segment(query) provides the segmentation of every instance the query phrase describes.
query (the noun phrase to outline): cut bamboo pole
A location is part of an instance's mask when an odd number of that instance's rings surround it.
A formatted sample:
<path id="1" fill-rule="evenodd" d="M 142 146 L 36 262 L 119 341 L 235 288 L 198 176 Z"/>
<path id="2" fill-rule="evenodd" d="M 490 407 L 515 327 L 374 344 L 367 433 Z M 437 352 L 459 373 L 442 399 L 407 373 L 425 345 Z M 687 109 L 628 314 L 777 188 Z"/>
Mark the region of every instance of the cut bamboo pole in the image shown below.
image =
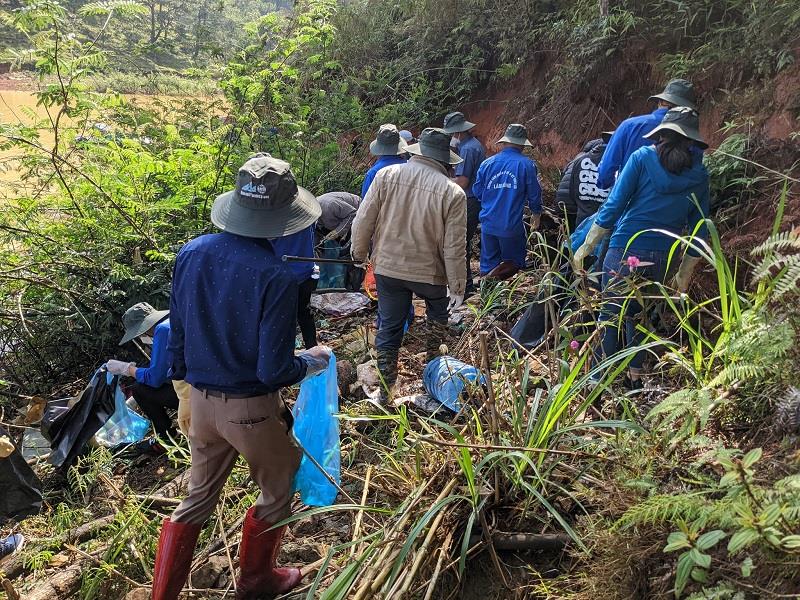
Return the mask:
<path id="1" fill-rule="evenodd" d="M 489 357 L 488 342 L 488 331 L 483 330 L 479 334 L 480 348 L 482 357 L 483 369 L 487 384 L 487 392 L 486 403 L 488 406 L 490 415 L 490 431 L 492 435 L 493 444 L 499 445 L 499 437 L 497 415 L 495 401 L 495 395 L 491 372 L 491 362 Z M 493 468 L 494 480 L 494 495 L 495 503 L 499 503 L 500 499 L 499 478 L 499 474 L 496 468 Z"/>
<path id="2" fill-rule="evenodd" d="M 361 507 L 365 506 L 368 495 L 371 477 L 373 469 L 373 465 L 370 464 L 367 469 L 361 500 Z M 359 537 L 364 513 L 363 508 L 358 511 L 356 516 L 352 540 L 355 542 Z M 350 552 L 350 556 L 353 557 L 360 551 L 361 544 L 353 543 Z"/>
<path id="3" fill-rule="evenodd" d="M 429 583 L 423 600 L 431 600 L 436 584 L 441 572 L 442 565 L 444 558 L 449 551 L 454 531 L 450 531 L 445 539 L 444 544 L 440 547 L 437 562 L 431 579 Z"/>

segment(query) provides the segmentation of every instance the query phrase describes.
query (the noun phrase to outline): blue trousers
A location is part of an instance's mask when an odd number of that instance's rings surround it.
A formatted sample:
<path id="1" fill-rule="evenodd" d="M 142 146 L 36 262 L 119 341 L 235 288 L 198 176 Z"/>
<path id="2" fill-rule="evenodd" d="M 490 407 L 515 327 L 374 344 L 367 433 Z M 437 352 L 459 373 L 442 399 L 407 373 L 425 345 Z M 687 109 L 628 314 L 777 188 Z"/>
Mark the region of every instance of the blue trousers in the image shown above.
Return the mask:
<path id="1" fill-rule="evenodd" d="M 597 362 L 618 352 L 623 345 L 624 332 L 624 347 L 634 347 L 642 344 L 646 336 L 644 332 L 638 331 L 636 325 L 642 319 L 643 308 L 633 295 L 630 295 L 631 288 L 626 279 L 632 276 L 641 281 L 664 282 L 667 274 L 667 264 L 668 252 L 652 251 L 626 251 L 622 248 L 609 248 L 605 257 L 602 276 L 603 300 L 600 317 L 600 321 L 604 328 L 601 349 L 594 357 Z M 629 367 L 633 369 L 641 369 L 646 356 L 645 351 L 639 351 L 630 362 Z M 640 261 L 653 264 L 632 269 L 626 263 L 628 256 L 636 256 Z M 639 287 L 640 291 L 645 294 L 651 292 L 645 287 Z M 621 328 L 620 317 L 624 307 Z"/>
<path id="2" fill-rule="evenodd" d="M 519 230 L 511 237 L 501 237 L 481 232 L 481 244 L 480 265 L 481 275 L 485 276 L 502 262 L 507 261 L 513 262 L 522 269 L 525 265 L 527 246 L 527 238 L 524 225 L 520 224 Z"/>

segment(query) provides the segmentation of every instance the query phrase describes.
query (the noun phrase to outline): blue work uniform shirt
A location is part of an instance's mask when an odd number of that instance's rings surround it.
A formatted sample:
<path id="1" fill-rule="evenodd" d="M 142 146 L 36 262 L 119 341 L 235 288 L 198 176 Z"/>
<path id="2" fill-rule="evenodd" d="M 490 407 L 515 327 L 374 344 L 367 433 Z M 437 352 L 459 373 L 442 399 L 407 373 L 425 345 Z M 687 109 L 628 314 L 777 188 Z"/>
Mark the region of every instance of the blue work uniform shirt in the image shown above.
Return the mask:
<path id="1" fill-rule="evenodd" d="M 465 191 L 467 198 L 477 198 L 472 189 L 476 179 L 478 169 L 485 159 L 485 149 L 479 140 L 475 136 L 471 136 L 467 139 L 462 141 L 458 149 L 458 155 L 462 158 L 462 162 L 455 166 L 454 173 L 456 177 L 462 176 L 468 178 L 468 185 Z"/>
<path id="2" fill-rule="evenodd" d="M 315 225 L 312 225 L 307 228 L 290 235 L 272 239 L 271 241 L 276 255 L 280 258 L 284 255 L 307 257 L 314 258 L 315 232 Z M 287 261 L 286 264 L 295 276 L 298 283 L 302 283 L 311 278 L 314 272 L 314 262 Z"/>
<path id="3" fill-rule="evenodd" d="M 230 393 L 255 395 L 273 392 L 303 380 L 307 370 L 307 363 L 294 355 L 298 284 L 292 272 L 275 252 L 269 240 L 249 238 L 225 232 L 201 236 L 187 243 L 178 254 L 173 275 L 170 315 L 169 349 L 172 354 L 172 379 L 186 381 L 196 388 Z"/>
<path id="4" fill-rule="evenodd" d="M 140 367 L 136 369 L 135 374 L 136 381 L 142 384 L 155 388 L 160 387 L 169 381 L 168 373 L 172 360 L 171 353 L 168 348 L 168 344 L 170 332 L 170 321 L 167 319 L 162 321 L 155 326 L 152 345 L 150 363 L 148 367 Z"/>
<path id="5" fill-rule="evenodd" d="M 631 155 L 641 147 L 653 145 L 653 141 L 642 137 L 660 125 L 668 109 L 664 108 L 658 108 L 649 114 L 632 117 L 623 121 L 614 132 L 606 148 L 598 169 L 598 187 L 603 189 L 612 187 L 615 181 L 616 174 L 621 172 Z"/>
<path id="6" fill-rule="evenodd" d="M 376 174 L 382 169 L 389 166 L 406 163 L 407 159 L 397 155 L 389 155 L 387 156 L 380 156 L 370 169 L 367 172 L 365 176 L 361 191 L 361 198 L 365 198 L 370 186 Z"/>
<path id="7" fill-rule="evenodd" d="M 511 237 L 517 235 L 523 222 L 523 212 L 526 202 L 534 214 L 540 214 L 542 210 L 541 189 L 534 161 L 524 155 L 519 148 L 507 147 L 497 154 L 484 161 L 478 170 L 475 183 L 472 189 L 481 204 L 480 219 L 482 232 L 499 237 Z"/>
<path id="8" fill-rule="evenodd" d="M 691 168 L 677 174 L 670 173 L 660 164 L 655 146 L 641 148 L 633 153 L 623 169 L 607 200 L 598 211 L 594 222 L 600 227 L 614 230 L 609 243 L 609 248 L 628 248 L 628 254 L 635 254 L 637 250 L 658 251 L 668 251 L 677 239 L 662 232 L 645 230 L 652 229 L 665 230 L 675 235 L 695 235 L 704 239 L 708 236 L 704 219 L 709 213 L 709 176 L 702 162 L 702 151 L 693 148 L 694 163 Z M 690 248 L 689 254 L 698 255 Z"/>

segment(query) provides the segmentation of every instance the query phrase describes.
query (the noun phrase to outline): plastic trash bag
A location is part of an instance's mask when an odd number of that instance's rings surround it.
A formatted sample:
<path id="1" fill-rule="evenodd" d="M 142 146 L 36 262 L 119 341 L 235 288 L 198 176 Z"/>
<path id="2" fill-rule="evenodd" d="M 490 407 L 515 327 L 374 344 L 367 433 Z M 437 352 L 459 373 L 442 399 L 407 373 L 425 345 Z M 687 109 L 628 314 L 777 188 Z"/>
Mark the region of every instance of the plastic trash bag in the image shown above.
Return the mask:
<path id="1" fill-rule="evenodd" d="M 426 390 L 431 397 L 452 411 L 458 413 L 461 408 L 460 398 L 467 384 L 485 384 L 485 378 L 476 367 L 458 360 L 450 356 L 441 356 L 433 359 L 427 364 L 423 373 L 423 383 Z"/>
<path id="2" fill-rule="evenodd" d="M 319 263 L 320 277 L 318 285 L 318 289 L 340 289 L 345 288 L 346 284 L 347 265 L 343 264 L 329 263 Z M 332 259 L 349 258 L 349 255 L 342 256 L 343 252 L 343 247 L 335 240 L 330 239 L 323 242 L 318 248 L 319 257 Z"/>
<path id="3" fill-rule="evenodd" d="M 113 414 L 95 434 L 95 440 L 104 447 L 112 448 L 121 444 L 131 444 L 142 440 L 150 427 L 150 421 L 146 418 L 131 410 L 127 405 L 125 395 L 119 387 L 119 377 L 106 373 L 107 383 L 113 387 L 115 408 Z"/>
<path id="4" fill-rule="evenodd" d="M 21 455 L 16 447 L 8 456 L 0 459 L 0 521 L 8 519 L 18 521 L 39 512 L 42 504 L 42 483 Z M 0 437 L 8 436 L 8 432 L 0 426 Z"/>
<path id="5" fill-rule="evenodd" d="M 56 467 L 66 468 L 72 465 L 88 442 L 111 416 L 115 409 L 114 393 L 116 388 L 108 383 L 106 369 L 98 369 L 93 375 L 87 387 L 83 390 L 74 404 L 55 418 L 46 430 L 50 436 L 52 451 L 48 461 Z"/>
<path id="6" fill-rule="evenodd" d="M 511 330 L 510 334 L 513 339 L 526 349 L 531 350 L 540 344 L 543 340 L 546 333 L 546 302 L 535 300 L 526 310 L 514 325 Z"/>
<path id="7" fill-rule="evenodd" d="M 338 485 L 341 481 L 339 422 L 335 415 L 339 411 L 337 373 L 335 356 L 331 353 L 330 362 L 326 370 L 302 382 L 297 400 L 292 411 L 294 419 L 293 432 L 298 443 L 305 451 L 295 477 L 294 490 L 300 492 L 301 499 L 307 506 L 327 506 L 333 504 L 338 492 L 337 488 L 305 453 L 310 454 L 314 459 Z"/>

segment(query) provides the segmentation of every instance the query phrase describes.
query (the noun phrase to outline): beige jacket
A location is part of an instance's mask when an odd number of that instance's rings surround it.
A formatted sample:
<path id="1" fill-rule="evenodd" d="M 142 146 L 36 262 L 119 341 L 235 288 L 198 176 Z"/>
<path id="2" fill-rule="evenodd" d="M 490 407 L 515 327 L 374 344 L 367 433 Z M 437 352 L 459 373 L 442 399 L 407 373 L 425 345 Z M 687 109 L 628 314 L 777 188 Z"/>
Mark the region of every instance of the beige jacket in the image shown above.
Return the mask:
<path id="1" fill-rule="evenodd" d="M 452 294 L 464 294 L 466 284 L 466 197 L 464 191 L 448 177 L 446 169 L 436 161 L 415 155 L 406 164 L 387 167 L 378 172 L 358 210 L 352 225 L 351 249 L 353 258 L 358 261 L 366 260 L 372 243 L 370 258 L 376 274 L 414 282 L 449 286 Z"/>

